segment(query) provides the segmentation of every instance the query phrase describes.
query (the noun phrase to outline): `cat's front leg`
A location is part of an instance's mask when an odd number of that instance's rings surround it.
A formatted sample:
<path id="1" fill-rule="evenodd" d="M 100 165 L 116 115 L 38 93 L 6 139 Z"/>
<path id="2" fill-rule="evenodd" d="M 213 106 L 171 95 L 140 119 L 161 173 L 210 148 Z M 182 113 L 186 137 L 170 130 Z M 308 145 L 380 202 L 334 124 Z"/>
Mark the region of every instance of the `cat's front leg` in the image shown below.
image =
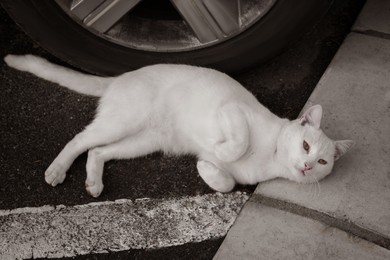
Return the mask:
<path id="1" fill-rule="evenodd" d="M 234 188 L 235 184 L 235 180 L 227 173 L 223 171 L 216 166 L 212 163 L 207 161 L 201 160 L 197 162 L 197 167 L 199 174 L 206 183 L 207 184 L 213 189 L 220 192 L 229 192 Z"/>
<path id="2" fill-rule="evenodd" d="M 247 152 L 249 145 L 249 128 L 248 123 L 240 107 L 236 104 L 228 104 L 223 106 L 218 110 L 218 114 L 217 118 L 221 131 L 223 135 L 223 141 L 215 144 L 214 150 L 216 155 L 219 160 L 226 162 L 232 162 L 237 160 L 241 157 Z"/>

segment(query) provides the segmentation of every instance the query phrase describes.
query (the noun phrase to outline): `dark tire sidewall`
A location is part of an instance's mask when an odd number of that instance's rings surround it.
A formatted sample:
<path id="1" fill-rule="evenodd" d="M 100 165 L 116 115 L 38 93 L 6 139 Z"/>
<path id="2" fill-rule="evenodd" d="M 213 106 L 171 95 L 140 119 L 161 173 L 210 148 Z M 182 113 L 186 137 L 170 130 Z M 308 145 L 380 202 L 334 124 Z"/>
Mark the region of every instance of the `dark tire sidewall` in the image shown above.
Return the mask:
<path id="1" fill-rule="evenodd" d="M 2 5 L 9 14 L 30 37 L 54 55 L 71 64 L 86 71 L 104 75 L 115 75 L 147 65 L 159 63 L 180 63 L 211 67 L 227 72 L 233 72 L 244 69 L 257 63 L 268 59 L 276 54 L 295 40 L 323 15 L 329 7 L 331 0 L 302 0 L 298 1 L 284 0 L 277 1 L 273 8 L 258 22 L 237 36 L 215 45 L 190 51 L 161 53 L 138 50 L 127 48 L 104 39 L 90 32 L 71 19 L 53 0 L 3 0 Z"/>

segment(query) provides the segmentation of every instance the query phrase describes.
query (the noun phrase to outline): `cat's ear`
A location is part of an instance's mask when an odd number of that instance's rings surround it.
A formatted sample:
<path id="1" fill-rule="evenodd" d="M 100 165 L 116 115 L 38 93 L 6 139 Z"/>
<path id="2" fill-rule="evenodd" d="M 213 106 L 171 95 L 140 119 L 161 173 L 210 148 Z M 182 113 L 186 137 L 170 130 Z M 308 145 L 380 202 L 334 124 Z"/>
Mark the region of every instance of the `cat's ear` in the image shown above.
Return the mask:
<path id="1" fill-rule="evenodd" d="M 305 111 L 303 115 L 300 117 L 299 121 L 301 125 L 309 124 L 317 129 L 321 128 L 320 127 L 321 120 L 322 116 L 322 109 L 321 105 L 314 105 Z"/>
<path id="2" fill-rule="evenodd" d="M 354 146 L 355 142 L 351 140 L 338 140 L 340 141 L 335 141 L 335 151 L 334 160 L 337 160 L 342 156 L 351 148 Z"/>

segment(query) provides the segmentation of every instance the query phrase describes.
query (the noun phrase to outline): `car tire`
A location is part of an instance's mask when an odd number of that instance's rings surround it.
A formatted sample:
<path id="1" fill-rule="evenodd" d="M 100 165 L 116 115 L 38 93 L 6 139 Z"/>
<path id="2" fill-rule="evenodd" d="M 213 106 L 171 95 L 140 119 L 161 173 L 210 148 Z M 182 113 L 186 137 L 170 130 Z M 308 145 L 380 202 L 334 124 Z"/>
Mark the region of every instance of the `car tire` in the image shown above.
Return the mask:
<path id="1" fill-rule="evenodd" d="M 236 36 L 215 45 L 189 51 L 167 52 L 154 52 L 132 49 L 101 38 L 87 30 L 73 20 L 52 0 L 2 0 L 2 6 L 22 29 L 36 42 L 51 53 L 66 62 L 78 68 L 95 74 L 112 76 L 147 65 L 159 63 L 180 63 L 211 67 L 229 73 L 237 72 L 273 57 L 294 41 L 315 24 L 328 9 L 332 0 L 278 0 L 267 14 L 254 24 Z"/>

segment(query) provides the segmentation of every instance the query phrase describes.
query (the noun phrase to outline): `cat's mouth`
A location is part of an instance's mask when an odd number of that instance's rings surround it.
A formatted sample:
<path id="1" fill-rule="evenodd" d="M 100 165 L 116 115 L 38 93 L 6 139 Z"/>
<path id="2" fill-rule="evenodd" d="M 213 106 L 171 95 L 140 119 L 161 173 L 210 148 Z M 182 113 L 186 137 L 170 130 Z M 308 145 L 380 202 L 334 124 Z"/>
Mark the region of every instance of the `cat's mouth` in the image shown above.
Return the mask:
<path id="1" fill-rule="evenodd" d="M 309 172 L 311 170 L 305 169 L 299 169 L 300 173 L 304 176 L 306 176 Z"/>
<path id="2" fill-rule="evenodd" d="M 295 170 L 297 171 L 299 176 L 307 176 L 312 168 L 303 168 L 299 166 L 295 166 Z"/>
<path id="3" fill-rule="evenodd" d="M 309 175 L 307 170 L 302 169 L 295 167 L 294 169 L 295 171 L 293 173 L 294 179 L 292 179 L 296 182 L 301 183 L 308 183 L 311 179 Z"/>
<path id="4" fill-rule="evenodd" d="M 303 169 L 299 167 L 296 166 L 294 167 L 296 172 L 298 172 L 298 175 L 301 176 L 305 176 L 306 174 L 305 169 Z"/>

